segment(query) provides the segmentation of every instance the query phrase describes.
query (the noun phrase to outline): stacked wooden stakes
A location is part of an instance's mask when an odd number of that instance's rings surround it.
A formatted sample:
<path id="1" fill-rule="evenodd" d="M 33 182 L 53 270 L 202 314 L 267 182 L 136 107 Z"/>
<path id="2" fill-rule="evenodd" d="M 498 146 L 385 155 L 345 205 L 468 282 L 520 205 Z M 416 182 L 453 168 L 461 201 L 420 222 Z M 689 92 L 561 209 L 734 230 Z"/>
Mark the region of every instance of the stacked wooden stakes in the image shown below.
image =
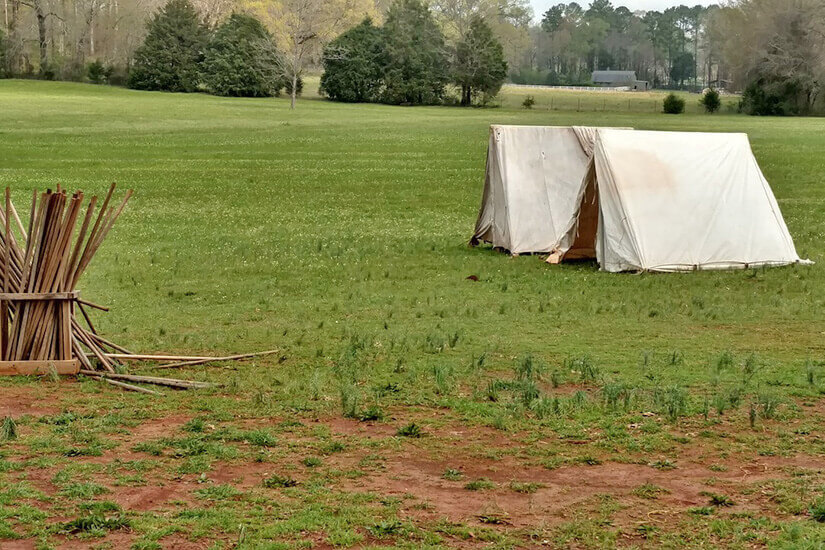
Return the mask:
<path id="1" fill-rule="evenodd" d="M 24 226 L 10 198 L 10 190 L 6 188 L 4 209 L 0 209 L 0 223 L 3 229 L 0 239 L 0 275 L 3 284 L 0 299 L 0 353 L 2 361 L 12 365 L 44 363 L 54 366 L 80 365 L 80 373 L 126 389 L 156 394 L 157 392 L 127 383 L 121 380 L 163 385 L 181 389 L 203 388 L 211 385 L 201 382 L 124 374 L 116 372 L 121 360 L 170 360 L 175 362 L 159 368 L 171 368 L 222 360 L 237 359 L 274 353 L 278 350 L 225 357 L 154 356 L 134 354 L 98 334 L 84 306 L 109 311 L 102 307 L 79 298 L 77 283 L 131 197 L 132 191 L 128 191 L 118 207 L 110 205 L 115 189 L 113 183 L 95 217 L 97 197 L 91 197 L 76 238 L 74 233 L 81 214 L 84 197 L 83 192 L 76 192 L 70 196 L 58 187 L 55 192 L 33 193 L 28 228 Z M 79 310 L 87 326 L 83 327 L 75 315 Z M 12 219 L 20 237 L 14 234 Z"/>

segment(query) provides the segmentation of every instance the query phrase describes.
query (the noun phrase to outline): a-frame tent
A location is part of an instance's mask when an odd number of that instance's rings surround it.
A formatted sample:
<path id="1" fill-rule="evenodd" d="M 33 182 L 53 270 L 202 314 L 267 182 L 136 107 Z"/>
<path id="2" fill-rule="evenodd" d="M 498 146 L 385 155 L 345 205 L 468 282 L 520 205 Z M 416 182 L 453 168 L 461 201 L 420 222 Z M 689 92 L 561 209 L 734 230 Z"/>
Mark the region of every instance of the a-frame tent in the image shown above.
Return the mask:
<path id="1" fill-rule="evenodd" d="M 592 153 L 596 129 L 587 127 L 561 127 L 492 125 L 490 132 L 483 198 L 471 244 L 485 242 L 514 254 L 551 252 L 558 242 L 578 207 L 578 193 Z"/>
<path id="2" fill-rule="evenodd" d="M 577 193 L 577 207 L 560 236 L 548 261 L 552 263 L 571 258 L 595 257 L 604 271 L 682 271 L 742 268 L 810 262 L 800 259 L 772 191 L 757 163 L 746 134 L 635 131 L 599 129 L 596 136 L 593 155 Z"/>

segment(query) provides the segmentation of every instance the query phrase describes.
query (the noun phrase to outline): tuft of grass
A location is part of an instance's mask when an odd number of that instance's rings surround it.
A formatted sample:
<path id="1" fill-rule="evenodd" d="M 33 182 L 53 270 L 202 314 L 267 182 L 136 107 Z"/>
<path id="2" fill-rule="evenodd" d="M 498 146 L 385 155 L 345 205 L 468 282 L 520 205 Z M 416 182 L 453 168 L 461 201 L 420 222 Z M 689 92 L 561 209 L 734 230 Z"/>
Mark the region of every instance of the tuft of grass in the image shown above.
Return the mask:
<path id="1" fill-rule="evenodd" d="M 130 527 L 130 523 L 128 519 L 120 516 L 108 517 L 98 514 L 93 514 L 79 517 L 63 524 L 59 527 L 59 532 L 64 533 L 73 534 L 87 532 L 94 532 L 118 530 Z"/>
<path id="2" fill-rule="evenodd" d="M 632 494 L 641 498 L 652 500 L 658 499 L 663 494 L 667 494 L 671 492 L 664 488 L 651 483 L 645 483 L 633 489 Z"/>
<path id="3" fill-rule="evenodd" d="M 374 405 L 360 412 L 357 416 L 358 420 L 363 422 L 376 421 L 381 421 L 384 419 L 385 415 L 382 409 L 378 405 Z"/>
<path id="4" fill-rule="evenodd" d="M 422 438 L 423 432 L 420 426 L 413 422 L 402 427 L 397 430 L 396 435 L 403 437 L 416 438 Z"/>
<path id="5" fill-rule="evenodd" d="M 808 510 L 810 515 L 812 519 L 820 523 L 825 523 L 825 496 L 819 498 L 812 502 Z"/>
<path id="6" fill-rule="evenodd" d="M 650 466 L 659 470 L 667 471 L 668 470 L 672 470 L 677 467 L 675 463 L 667 459 L 660 459 L 649 464 Z"/>
<path id="7" fill-rule="evenodd" d="M 286 488 L 298 486 L 298 482 L 290 477 L 275 474 L 267 478 L 262 481 L 262 485 L 267 488 Z"/>
<path id="8" fill-rule="evenodd" d="M 496 484 L 490 480 L 486 478 L 483 478 L 475 480 L 469 482 L 464 485 L 464 488 L 471 491 L 478 491 L 494 489 Z"/>
<path id="9" fill-rule="evenodd" d="M 710 506 L 719 507 L 729 507 L 734 505 L 734 501 L 730 497 L 726 495 L 708 492 L 703 492 L 699 494 L 701 494 L 708 497 Z"/>
<path id="10" fill-rule="evenodd" d="M 303 458 L 302 462 L 303 465 L 309 468 L 314 468 L 319 466 L 322 464 L 322 460 L 318 457 L 311 456 Z"/>
<path id="11" fill-rule="evenodd" d="M 0 439 L 5 441 L 9 441 L 17 439 L 17 425 L 13 418 L 7 415 L 3 420 L 2 425 L 0 428 Z"/>
<path id="12" fill-rule="evenodd" d="M 368 527 L 367 528 L 370 534 L 377 538 L 384 538 L 394 536 L 400 534 L 403 528 L 403 524 L 397 520 L 390 520 L 378 523 Z"/>
<path id="13" fill-rule="evenodd" d="M 510 489 L 517 493 L 528 494 L 532 494 L 536 492 L 540 489 L 545 487 L 544 483 L 530 482 L 522 482 L 512 481 L 509 485 Z"/>
<path id="14" fill-rule="evenodd" d="M 197 498 L 205 500 L 216 501 L 233 500 L 242 494 L 240 490 L 228 484 L 222 484 L 220 485 L 210 485 L 193 491 Z"/>
<path id="15" fill-rule="evenodd" d="M 463 474 L 460 470 L 451 468 L 447 468 L 442 475 L 443 478 L 450 481 L 457 481 L 463 478 Z"/>

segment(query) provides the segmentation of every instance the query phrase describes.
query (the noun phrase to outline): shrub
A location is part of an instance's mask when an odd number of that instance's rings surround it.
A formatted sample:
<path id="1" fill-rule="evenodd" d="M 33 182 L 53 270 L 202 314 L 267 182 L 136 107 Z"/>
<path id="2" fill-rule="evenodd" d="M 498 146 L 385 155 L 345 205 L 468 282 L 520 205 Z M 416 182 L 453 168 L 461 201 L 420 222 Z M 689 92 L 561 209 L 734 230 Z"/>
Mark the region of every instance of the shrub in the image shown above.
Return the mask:
<path id="1" fill-rule="evenodd" d="M 373 102 L 379 99 L 383 83 L 382 73 L 384 62 L 384 35 L 379 27 L 374 26 L 370 18 L 366 18 L 362 23 L 342 34 L 325 47 L 322 60 L 324 69 L 320 84 L 320 91 L 332 100 L 346 102 Z"/>
<path id="2" fill-rule="evenodd" d="M 719 92 L 713 88 L 709 88 L 704 93 L 702 97 L 699 101 L 700 105 L 702 105 L 707 113 L 714 113 L 718 111 L 721 106 L 721 101 Z"/>
<path id="3" fill-rule="evenodd" d="M 532 95 L 528 95 L 524 100 L 522 103 L 523 108 L 528 109 L 532 109 L 535 104 L 535 99 Z"/>
<path id="4" fill-rule="evenodd" d="M 781 116 L 796 115 L 800 113 L 798 91 L 792 82 L 784 81 L 775 82 L 764 79 L 758 79 L 747 86 L 743 93 L 739 106 L 739 110 L 750 115 L 763 116 Z"/>
<path id="5" fill-rule="evenodd" d="M 180 92 L 192 92 L 197 90 L 199 81 L 200 64 L 208 37 L 207 29 L 199 20 L 197 12 L 188 0 L 170 0 L 167 4 L 151 18 L 147 26 L 148 32 L 143 44 L 136 50 L 134 65 L 130 73 L 128 83 L 129 87 L 135 89 Z"/>
<path id="6" fill-rule="evenodd" d="M 86 76 L 90 83 L 97 84 L 103 84 L 107 83 L 112 72 L 112 67 L 107 67 L 99 60 L 95 60 L 95 61 L 88 63 L 86 67 Z"/>
<path id="7" fill-rule="evenodd" d="M 667 114 L 680 114 L 684 112 L 685 104 L 685 100 L 670 92 L 663 102 L 663 112 Z"/>
<path id="8" fill-rule="evenodd" d="M 274 95 L 280 88 L 282 83 L 279 69 L 279 59 L 272 37 L 260 21 L 252 16 L 241 14 L 232 14 L 216 31 L 206 48 L 202 68 L 203 83 L 209 92 L 216 95 L 239 97 L 264 97 Z"/>

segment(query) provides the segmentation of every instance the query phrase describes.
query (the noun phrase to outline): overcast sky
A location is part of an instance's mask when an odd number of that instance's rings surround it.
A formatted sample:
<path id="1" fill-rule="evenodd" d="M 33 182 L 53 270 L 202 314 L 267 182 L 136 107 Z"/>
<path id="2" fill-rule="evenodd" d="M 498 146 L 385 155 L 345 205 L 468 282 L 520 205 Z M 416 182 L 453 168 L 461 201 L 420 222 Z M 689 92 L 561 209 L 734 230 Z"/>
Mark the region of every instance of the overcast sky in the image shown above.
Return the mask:
<path id="1" fill-rule="evenodd" d="M 656 10 L 660 11 L 669 7 L 681 4 L 692 6 L 699 4 L 704 5 L 719 3 L 719 0 L 685 0 L 681 1 L 673 0 L 613 0 L 613 5 L 617 7 L 623 5 L 627 7 L 632 11 L 639 10 Z M 543 13 L 550 7 L 559 3 L 568 3 L 573 0 L 530 0 L 534 10 L 535 19 L 539 21 Z M 579 4 L 586 8 L 590 4 L 590 0 L 577 0 Z"/>

